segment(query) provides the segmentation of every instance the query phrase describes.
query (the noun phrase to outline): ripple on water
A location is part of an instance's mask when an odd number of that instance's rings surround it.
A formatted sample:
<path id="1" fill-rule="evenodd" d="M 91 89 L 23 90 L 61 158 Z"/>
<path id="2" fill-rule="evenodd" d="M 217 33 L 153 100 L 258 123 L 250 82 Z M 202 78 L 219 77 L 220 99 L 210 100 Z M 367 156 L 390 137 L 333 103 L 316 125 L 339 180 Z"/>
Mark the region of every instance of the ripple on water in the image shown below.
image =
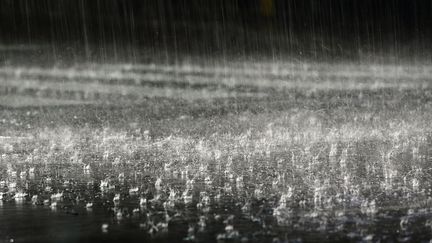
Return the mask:
<path id="1" fill-rule="evenodd" d="M 305 189 L 291 185 L 281 191 L 272 178 L 269 183 L 261 182 L 257 183 L 246 174 L 240 175 L 212 172 L 201 173 L 193 178 L 190 172 L 182 172 L 184 178 L 177 178 L 170 172 L 164 175 L 165 171 L 150 176 L 144 173 L 138 174 L 134 168 L 109 166 L 100 166 L 94 170 L 94 164 L 87 164 L 85 169 L 93 172 L 83 174 L 83 169 L 73 165 L 43 166 L 24 165 L 14 166 L 14 170 L 22 171 L 18 177 L 9 170 L 1 170 L 0 179 L 0 228 L 9 235 L 13 235 L 15 240 L 30 240 L 26 237 L 37 235 L 42 242 L 49 234 L 58 240 L 77 239 L 84 236 L 94 239 L 103 239 L 109 235 L 124 238 L 142 237 L 150 239 L 155 237 L 162 241 L 168 241 L 182 235 L 182 239 L 201 241 L 211 240 L 230 241 L 273 241 L 286 239 L 296 242 L 320 239 L 366 241 L 389 240 L 408 241 L 425 239 L 430 236 L 424 234 L 432 229 L 430 221 L 431 211 L 430 197 L 412 193 L 410 198 L 401 199 L 406 203 L 414 197 L 418 203 L 408 208 L 398 201 L 399 197 L 392 194 L 385 196 L 362 198 L 353 191 L 331 197 L 325 185 L 308 194 L 301 194 Z M 352 206 L 351 200 L 362 200 L 357 206 Z M 75 236 L 73 232 L 80 232 L 80 236 Z"/>

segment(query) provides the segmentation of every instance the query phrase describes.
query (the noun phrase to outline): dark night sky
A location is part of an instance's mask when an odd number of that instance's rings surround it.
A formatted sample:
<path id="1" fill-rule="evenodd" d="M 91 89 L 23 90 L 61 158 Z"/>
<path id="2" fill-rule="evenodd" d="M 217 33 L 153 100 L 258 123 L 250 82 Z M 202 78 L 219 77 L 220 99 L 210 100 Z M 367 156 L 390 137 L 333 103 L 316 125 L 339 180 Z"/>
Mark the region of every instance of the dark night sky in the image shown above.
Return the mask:
<path id="1" fill-rule="evenodd" d="M 432 35 L 431 21 L 432 5 L 431 1 L 402 0 L 207 0 L 129 0 L 0 0 L 0 41 L 6 43 L 75 43 L 77 47 L 104 46 L 109 45 L 160 48 L 171 49 L 188 52 L 199 52 L 204 50 L 210 53 L 224 51 L 230 52 L 243 51 L 251 52 L 282 51 L 290 52 L 300 50 L 311 53 L 323 53 L 327 55 L 337 55 L 364 50 L 372 52 L 389 51 L 393 52 L 418 53 L 429 51 L 429 45 Z"/>

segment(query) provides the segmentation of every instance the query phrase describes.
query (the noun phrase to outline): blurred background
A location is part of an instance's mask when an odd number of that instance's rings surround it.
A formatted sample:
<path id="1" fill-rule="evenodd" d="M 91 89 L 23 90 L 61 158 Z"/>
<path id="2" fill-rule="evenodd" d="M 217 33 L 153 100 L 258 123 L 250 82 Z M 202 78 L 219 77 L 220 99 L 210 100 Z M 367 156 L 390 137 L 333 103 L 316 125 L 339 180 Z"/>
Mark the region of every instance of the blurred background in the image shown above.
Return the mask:
<path id="1" fill-rule="evenodd" d="M 9 54 L 24 50 L 41 50 L 40 46 L 45 46 L 44 53 L 65 59 L 79 56 L 94 60 L 104 60 L 108 59 L 142 61 L 150 57 L 160 57 L 170 60 L 187 55 L 230 57 L 246 57 L 255 56 L 273 58 L 291 58 L 334 59 L 339 60 L 383 57 L 390 57 L 394 59 L 420 59 L 427 60 L 431 57 L 432 17 L 432 1 L 400 0 L 226 0 L 204 1 L 200 0 L 0 0 L 0 46 L 3 59 Z"/>

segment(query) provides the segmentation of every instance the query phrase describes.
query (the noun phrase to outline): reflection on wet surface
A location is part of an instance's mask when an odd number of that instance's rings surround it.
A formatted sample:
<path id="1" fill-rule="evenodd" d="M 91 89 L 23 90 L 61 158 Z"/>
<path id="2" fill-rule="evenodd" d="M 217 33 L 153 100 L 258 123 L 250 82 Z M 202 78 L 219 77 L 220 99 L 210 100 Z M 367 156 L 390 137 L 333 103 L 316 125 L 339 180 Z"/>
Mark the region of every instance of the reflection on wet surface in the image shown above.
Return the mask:
<path id="1" fill-rule="evenodd" d="M 204 242 L 225 241 L 255 242 L 364 241 L 427 241 L 431 239 L 432 222 L 431 159 L 432 152 L 430 86 L 418 87 L 413 83 L 397 88 L 352 89 L 330 90 L 285 89 L 261 98 L 242 97 L 191 102 L 180 99 L 152 98 L 137 106 L 92 105 L 29 107 L 25 105 L 1 110 L 0 129 L 0 241 L 28 242 L 139 241 L 167 242 L 190 241 Z"/>
<path id="2" fill-rule="evenodd" d="M 102 240 L 106 241 L 125 240 L 136 241 L 146 239 L 169 242 L 174 240 L 203 241 L 222 241 L 231 240 L 259 242 L 263 241 L 276 242 L 286 240 L 295 242 L 319 240 L 383 241 L 416 241 L 430 239 L 431 226 L 432 202 L 428 181 L 420 180 L 429 174 L 422 167 L 407 173 L 402 177 L 398 175 L 398 171 L 388 170 L 383 177 L 357 184 L 352 183 L 356 178 L 350 178 L 350 173 L 340 176 L 343 180 L 330 177 L 316 180 L 316 185 L 301 185 L 302 178 L 289 179 L 291 169 L 280 161 L 275 164 L 272 172 L 269 162 L 258 158 L 247 168 L 240 168 L 244 161 L 229 159 L 223 166 L 210 161 L 196 168 L 187 166 L 181 167 L 174 162 L 165 163 L 163 168 L 152 168 L 145 162 L 134 165 L 122 164 L 117 157 L 112 163 L 90 162 L 60 164 L 10 163 L 6 162 L 14 156 L 3 154 L 0 185 L 1 190 L 0 225 L 2 240 L 29 241 L 65 241 Z M 350 164 L 346 149 L 331 147 L 329 161 L 337 160 L 342 169 Z M 374 168 L 368 168 L 370 177 L 378 176 Z"/>

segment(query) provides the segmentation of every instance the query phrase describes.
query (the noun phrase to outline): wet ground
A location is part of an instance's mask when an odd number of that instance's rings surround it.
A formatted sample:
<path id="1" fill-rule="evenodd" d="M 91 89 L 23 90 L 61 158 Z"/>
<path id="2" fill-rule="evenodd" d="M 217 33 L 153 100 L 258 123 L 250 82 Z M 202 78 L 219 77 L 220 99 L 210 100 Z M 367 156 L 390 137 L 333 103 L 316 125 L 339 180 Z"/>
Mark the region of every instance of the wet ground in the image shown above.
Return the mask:
<path id="1" fill-rule="evenodd" d="M 431 177 L 432 131 L 430 126 L 432 102 L 429 74 L 430 70 L 427 66 L 296 64 L 255 64 L 247 63 L 218 66 L 189 65 L 100 65 L 46 68 L 5 66 L 0 69 L 0 196 L 0 240 L 7 242 L 97 242 L 133 241 L 173 242 L 184 241 L 211 242 L 217 241 L 266 242 L 352 241 L 427 242 L 432 236 L 432 204 Z"/>
<path id="2" fill-rule="evenodd" d="M 317 194 L 308 195 L 300 188 L 290 189 L 280 197 L 278 191 L 281 185 L 265 188 L 260 193 L 260 182 L 255 180 L 252 173 L 245 173 L 244 177 L 233 178 L 209 172 L 205 178 L 198 174 L 192 175 L 183 170 L 179 172 L 166 170 L 162 173 L 154 170 L 138 169 L 146 166 L 104 166 L 91 163 L 90 166 L 68 165 L 44 165 L 24 164 L 2 169 L 2 202 L 0 207 L 2 240 L 6 242 L 12 239 L 16 242 L 73 242 L 96 241 L 112 242 L 120 240 L 137 242 L 143 240 L 160 242 L 187 241 L 211 242 L 215 241 L 274 242 L 278 240 L 291 242 L 314 241 L 428 241 L 431 235 L 432 200 L 428 192 L 404 192 L 403 188 L 394 190 L 402 195 L 383 195 L 378 191 L 368 197 L 374 201 L 369 201 L 363 196 L 349 193 L 331 198 L 323 195 L 322 202 L 317 202 Z"/>

